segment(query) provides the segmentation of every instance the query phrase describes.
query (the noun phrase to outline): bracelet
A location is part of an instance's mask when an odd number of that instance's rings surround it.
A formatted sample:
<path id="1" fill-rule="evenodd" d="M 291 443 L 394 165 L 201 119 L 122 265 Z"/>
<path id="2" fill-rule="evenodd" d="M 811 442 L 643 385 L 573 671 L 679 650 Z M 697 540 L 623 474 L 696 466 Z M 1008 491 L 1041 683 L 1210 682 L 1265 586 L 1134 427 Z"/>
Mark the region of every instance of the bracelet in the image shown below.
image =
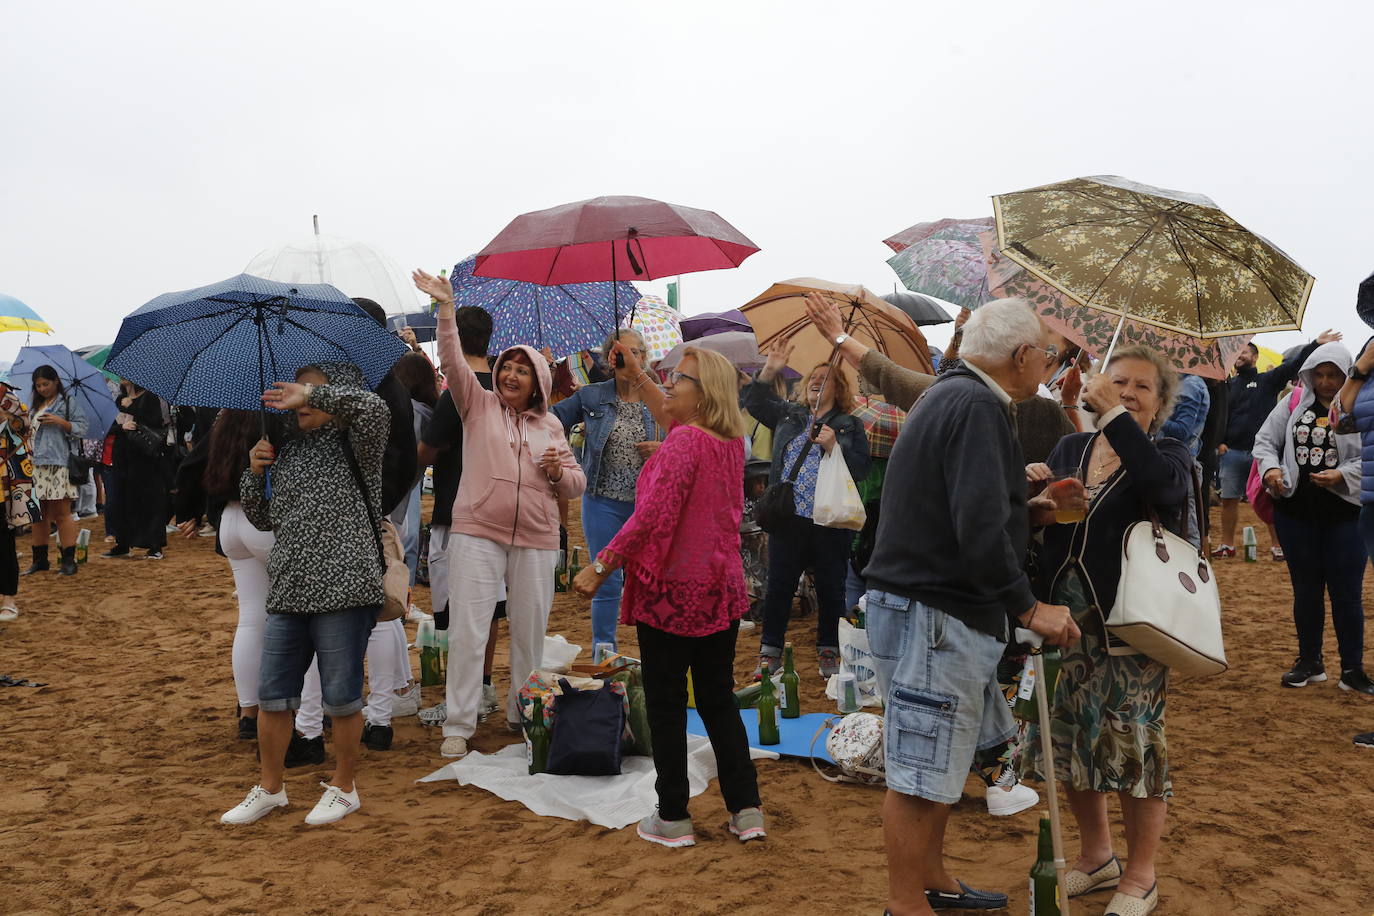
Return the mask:
<path id="1" fill-rule="evenodd" d="M 1062 408 L 1068 410 L 1081 410 L 1080 406 L 1075 404 L 1061 404 Z"/>
<path id="2" fill-rule="evenodd" d="M 651 382 L 652 380 L 648 373 L 642 370 L 635 383 L 632 387 L 632 391 L 637 391 L 646 384 Z"/>

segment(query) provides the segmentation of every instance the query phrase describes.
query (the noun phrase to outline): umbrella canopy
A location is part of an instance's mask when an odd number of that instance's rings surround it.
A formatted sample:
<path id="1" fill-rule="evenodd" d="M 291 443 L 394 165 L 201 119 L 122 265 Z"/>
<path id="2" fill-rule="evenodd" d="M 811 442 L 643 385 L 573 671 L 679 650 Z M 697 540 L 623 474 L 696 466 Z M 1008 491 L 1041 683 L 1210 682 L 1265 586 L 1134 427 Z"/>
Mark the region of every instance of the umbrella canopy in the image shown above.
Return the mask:
<path id="1" fill-rule="evenodd" d="M 634 196 L 607 196 L 571 203 L 518 216 L 477 255 L 476 275 L 555 285 L 622 279 L 651 279 L 699 271 L 736 267 L 759 248 L 716 213 Z"/>
<path id="2" fill-rule="evenodd" d="M 731 309 L 719 312 L 709 312 L 683 318 L 680 325 L 684 340 L 690 341 L 716 334 L 728 332 L 746 332 L 752 334 L 753 330 L 747 319 L 739 309 Z"/>
<path id="3" fill-rule="evenodd" d="M 947 230 L 955 230 L 956 236 L 964 236 L 993 228 L 994 224 L 992 217 L 978 217 L 965 219 L 949 218 L 916 224 L 884 240 L 884 244 L 888 245 L 893 251 L 899 253 L 908 247 L 933 236 L 939 235 Z"/>
<path id="4" fill-rule="evenodd" d="M 1369 276 L 1358 286 L 1356 309 L 1359 316 L 1365 323 L 1374 326 L 1374 273 Z"/>
<path id="5" fill-rule="evenodd" d="M 993 197 L 999 246 L 1005 256 L 1084 305 L 1188 336 L 1207 338 L 1299 329 L 1314 279 L 1275 245 L 1239 224 L 1204 196 L 1143 185 L 1115 176 L 1097 176 L 1066 181 Z"/>
<path id="6" fill-rule="evenodd" d="M 1122 324 L 1116 316 L 1080 304 L 1059 290 L 1045 283 L 1005 256 L 996 246 L 996 232 L 988 231 L 982 235 L 987 261 L 991 294 L 996 298 L 1013 297 L 1027 299 L 1048 327 L 1094 356 L 1101 358 L 1107 351 L 1120 324 L 1119 345 L 1146 345 L 1159 352 L 1178 370 L 1208 378 L 1225 379 L 1234 365 L 1236 356 L 1251 338 L 1249 334 L 1207 340 L 1163 330 L 1144 322 L 1128 319 Z"/>
<path id="7" fill-rule="evenodd" d="M 911 317 L 917 326 L 924 326 L 951 322 L 953 318 L 932 297 L 917 293 L 899 290 L 895 291 L 880 298 L 901 310 Z"/>
<path id="8" fill-rule="evenodd" d="M 455 265 L 450 278 L 457 306 L 477 306 L 492 314 L 494 328 L 488 352 L 495 355 L 516 344 L 528 344 L 540 349 L 548 347 L 558 359 L 581 350 L 598 347 L 618 325 L 617 301 L 631 307 L 641 298 L 638 291 L 630 282 L 595 282 L 548 286 L 535 283 L 476 275 L 477 256 L 472 256 Z"/>
<path id="9" fill-rule="evenodd" d="M 815 291 L 837 303 L 848 334 L 857 340 L 885 354 L 901 366 L 926 373 L 934 372 L 924 336 L 907 315 L 862 286 L 841 284 L 813 278 L 796 278 L 774 284 L 741 308 L 753 327 L 760 352 L 788 337 L 793 341 L 794 351 L 788 365 L 804 376 L 815 366 L 832 362 L 835 350 L 833 342 L 824 338 L 809 320 L 805 305 L 805 294 Z"/>
<path id="10" fill-rule="evenodd" d="M 683 340 L 680 328 L 681 315 L 660 297 L 649 295 L 639 299 L 633 310 L 633 320 L 625 325 L 639 333 L 646 345 L 648 361 L 652 363 L 661 359 Z"/>
<path id="11" fill-rule="evenodd" d="M 759 352 L 756 339 L 752 331 L 747 332 L 733 331 L 722 332 L 682 343 L 673 348 L 656 367 L 661 371 L 672 369 L 680 363 L 684 352 L 689 346 L 717 352 L 724 356 L 738 369 L 745 371 L 759 370 L 764 365 L 765 359 Z"/>
<path id="12" fill-rule="evenodd" d="M 56 345 L 22 347 L 8 373 L 9 384 L 27 405 L 31 399 L 32 373 L 45 364 L 53 367 L 72 401 L 81 408 L 88 420 L 88 438 L 100 439 L 114 422 L 118 410 L 100 370 L 83 360 L 65 346 Z"/>
<path id="13" fill-rule="evenodd" d="M 18 299 L 0 292 L 0 331 L 27 331 L 47 334 L 51 333 L 51 327 L 34 310 Z"/>
<path id="14" fill-rule="evenodd" d="M 933 296 L 962 307 L 976 309 L 991 298 L 987 285 L 986 270 L 978 235 L 991 228 L 991 219 L 983 220 L 946 220 L 914 226 L 893 238 L 904 238 L 912 240 L 887 262 L 907 288 L 915 292 Z"/>
<path id="15" fill-rule="evenodd" d="M 330 284 L 351 297 L 362 297 L 374 300 L 389 314 L 413 312 L 422 304 L 408 275 L 383 251 L 363 242 L 331 235 L 320 235 L 318 231 L 315 235 L 262 251 L 249 262 L 243 273 L 292 285 L 311 284 Z"/>
<path id="16" fill-rule="evenodd" d="M 403 327 L 409 327 L 415 334 L 417 342 L 424 343 L 433 341 L 437 339 L 437 318 L 433 313 L 426 311 L 419 311 L 400 315 L 390 316 L 387 320 L 387 329 L 393 333 L 397 332 Z"/>
<path id="17" fill-rule="evenodd" d="M 374 389 L 408 348 L 335 287 L 321 284 L 290 285 L 243 274 L 216 284 L 157 297 L 124 318 L 106 368 L 176 404 L 249 410 L 261 408 L 261 394 L 273 381 L 290 380 L 299 368 L 318 362 L 341 361 L 356 364 Z"/>

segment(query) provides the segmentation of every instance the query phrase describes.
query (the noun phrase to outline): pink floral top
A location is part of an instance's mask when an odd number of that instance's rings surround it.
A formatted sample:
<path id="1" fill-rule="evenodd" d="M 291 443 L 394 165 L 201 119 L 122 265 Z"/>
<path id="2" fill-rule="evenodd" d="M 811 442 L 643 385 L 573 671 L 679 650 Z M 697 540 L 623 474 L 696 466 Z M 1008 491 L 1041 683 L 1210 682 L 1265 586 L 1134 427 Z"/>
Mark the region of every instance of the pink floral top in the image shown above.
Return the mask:
<path id="1" fill-rule="evenodd" d="M 740 553 L 739 527 L 743 508 L 743 440 L 722 441 L 701 429 L 675 424 L 659 449 L 646 463 L 639 478 L 635 511 L 605 551 L 623 561 L 625 580 L 621 606 L 621 623 L 642 623 L 678 636 L 706 636 L 727 628 L 747 611 L 748 600 Z"/>

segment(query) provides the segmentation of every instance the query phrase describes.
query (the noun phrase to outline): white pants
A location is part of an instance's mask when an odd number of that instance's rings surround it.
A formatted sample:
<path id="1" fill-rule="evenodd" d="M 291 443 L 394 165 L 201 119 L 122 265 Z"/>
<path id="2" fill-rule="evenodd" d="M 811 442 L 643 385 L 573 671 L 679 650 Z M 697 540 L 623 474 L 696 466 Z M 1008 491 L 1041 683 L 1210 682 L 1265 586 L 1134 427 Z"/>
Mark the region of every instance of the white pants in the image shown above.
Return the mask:
<path id="1" fill-rule="evenodd" d="M 450 534 L 449 526 L 432 524 L 428 556 L 432 613 L 437 614 L 442 613 L 449 596 L 449 571 L 448 558 Z"/>
<path id="2" fill-rule="evenodd" d="M 367 649 L 368 689 L 367 701 L 363 711 L 366 721 L 375 726 L 390 726 L 393 701 L 412 679 L 403 618 L 376 624 L 371 633 Z"/>
<path id="3" fill-rule="evenodd" d="M 470 737 L 476 729 L 481 696 L 483 662 L 493 612 L 504 584 L 508 585 L 507 611 L 510 640 L 510 684 L 507 696 L 506 721 L 519 722 L 518 691 L 533 670 L 541 666 L 543 643 L 554 590 L 553 574 L 557 563 L 557 551 L 507 547 L 490 540 L 455 533 L 450 536 L 450 626 L 446 692 L 447 718 L 443 727 L 444 736 Z"/>
<path id="4" fill-rule="evenodd" d="M 295 728 L 304 738 L 313 739 L 323 736 L 323 720 L 322 691 L 317 660 L 313 658 L 303 681 L 301 703 L 295 718 Z"/>
<path id="5" fill-rule="evenodd" d="M 258 530 L 246 518 L 238 501 L 228 503 L 224 510 L 220 526 L 220 544 L 229 562 L 236 587 L 239 610 L 232 651 L 232 667 L 239 706 L 254 707 L 259 704 L 259 676 L 267 615 L 266 606 L 269 583 L 266 559 L 275 539 L 273 533 Z"/>

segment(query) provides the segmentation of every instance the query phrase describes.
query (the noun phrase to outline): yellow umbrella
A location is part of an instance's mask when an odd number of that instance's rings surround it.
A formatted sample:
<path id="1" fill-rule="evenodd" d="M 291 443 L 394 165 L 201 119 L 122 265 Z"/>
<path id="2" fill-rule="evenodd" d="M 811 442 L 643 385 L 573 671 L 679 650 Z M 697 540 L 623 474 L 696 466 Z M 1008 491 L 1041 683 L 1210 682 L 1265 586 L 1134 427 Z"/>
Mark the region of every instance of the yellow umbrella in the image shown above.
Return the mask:
<path id="1" fill-rule="evenodd" d="M 1283 362 L 1283 355 L 1279 352 L 1267 347 L 1256 345 L 1258 352 L 1258 357 L 1256 363 L 1256 369 L 1259 371 L 1264 371 L 1277 366 Z"/>

